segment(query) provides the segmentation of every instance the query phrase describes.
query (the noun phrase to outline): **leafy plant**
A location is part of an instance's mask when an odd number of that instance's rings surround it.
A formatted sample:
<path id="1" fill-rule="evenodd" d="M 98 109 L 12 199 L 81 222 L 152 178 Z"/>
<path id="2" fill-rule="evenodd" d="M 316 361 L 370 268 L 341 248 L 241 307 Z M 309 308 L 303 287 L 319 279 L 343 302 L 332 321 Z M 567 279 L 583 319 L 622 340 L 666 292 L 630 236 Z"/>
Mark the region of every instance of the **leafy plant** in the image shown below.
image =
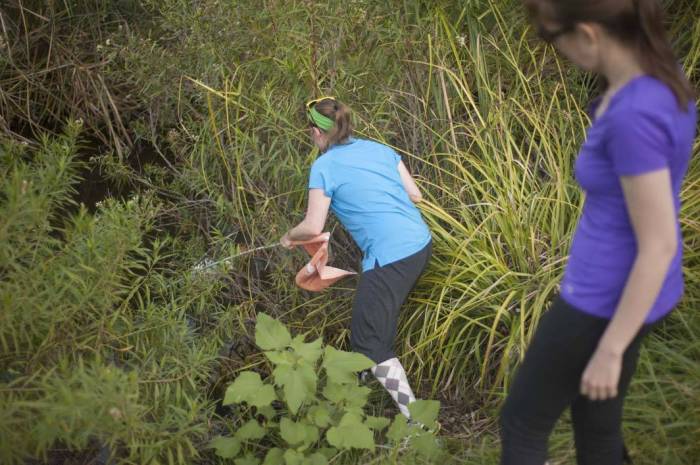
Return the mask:
<path id="1" fill-rule="evenodd" d="M 223 404 L 236 406 L 240 424 L 231 437 L 218 436 L 210 444 L 221 458 L 234 458 L 237 465 L 250 464 L 275 465 L 324 465 L 338 453 L 355 449 L 374 451 L 376 445 L 375 436 L 386 430 L 386 437 L 394 446 L 405 442 L 420 455 L 431 458 L 441 454 L 432 431 L 436 431 L 439 402 L 420 400 L 410 404 L 409 409 L 416 422 L 409 424 L 405 416 L 397 415 L 392 423 L 388 418 L 367 415 L 364 410 L 370 391 L 368 387 L 358 386 L 356 373 L 375 364 L 364 355 L 342 351 L 329 346 L 323 347 L 321 338 L 306 343 L 302 334 L 292 337 L 284 325 L 264 313 L 258 313 L 255 335 L 256 342 L 274 368 L 269 380 L 263 381 L 257 372 L 243 370 L 226 391 Z"/>

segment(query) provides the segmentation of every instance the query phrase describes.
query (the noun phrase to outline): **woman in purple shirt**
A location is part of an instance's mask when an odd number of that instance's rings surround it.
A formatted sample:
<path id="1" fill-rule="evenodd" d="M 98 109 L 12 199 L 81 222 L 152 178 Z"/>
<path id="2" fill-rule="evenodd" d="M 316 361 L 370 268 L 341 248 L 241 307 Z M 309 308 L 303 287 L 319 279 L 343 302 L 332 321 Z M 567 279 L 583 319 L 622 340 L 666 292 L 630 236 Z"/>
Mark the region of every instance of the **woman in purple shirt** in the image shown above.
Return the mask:
<path id="1" fill-rule="evenodd" d="M 591 107 L 591 123 L 576 162 L 575 177 L 587 195 L 572 246 L 559 297 L 543 317 L 529 347 L 501 412 L 502 464 L 543 465 L 547 459 L 548 436 L 564 409 L 571 408 L 578 464 L 621 464 L 625 455 L 621 431 L 623 400 L 636 366 L 640 341 L 652 326 L 674 308 L 683 294 L 682 241 L 679 222 L 680 188 L 687 169 L 696 129 L 696 110 L 692 88 L 677 63 L 663 30 L 662 10 L 658 0 L 524 0 L 542 37 L 581 69 L 598 74 L 607 83 L 604 94 Z"/>

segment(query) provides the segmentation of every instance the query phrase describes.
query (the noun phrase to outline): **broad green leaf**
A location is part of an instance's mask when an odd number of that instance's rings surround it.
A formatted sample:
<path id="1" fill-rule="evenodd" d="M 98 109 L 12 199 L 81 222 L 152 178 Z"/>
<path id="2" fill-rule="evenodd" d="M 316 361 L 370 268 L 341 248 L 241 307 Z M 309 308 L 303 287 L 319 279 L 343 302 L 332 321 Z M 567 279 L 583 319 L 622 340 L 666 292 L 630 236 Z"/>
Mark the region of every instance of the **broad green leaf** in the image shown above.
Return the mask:
<path id="1" fill-rule="evenodd" d="M 331 424 L 331 415 L 330 411 L 328 407 L 324 405 L 317 405 L 311 407 L 308 412 L 307 417 L 317 426 L 321 428 L 325 428 Z"/>
<path id="2" fill-rule="evenodd" d="M 434 427 L 438 416 L 440 405 L 439 401 L 431 400 L 417 400 L 409 404 L 408 408 L 412 419 L 430 428 Z"/>
<path id="3" fill-rule="evenodd" d="M 354 448 L 361 449 L 374 450 L 374 440 L 372 432 L 368 427 L 361 423 L 357 424 L 351 424 L 343 426 L 331 427 L 326 433 L 326 438 L 329 444 L 340 449 L 349 449 Z"/>
<path id="4" fill-rule="evenodd" d="M 283 417 L 280 422 L 280 434 L 283 440 L 287 442 L 290 446 L 296 446 L 303 443 L 306 439 L 306 430 L 297 423 L 285 417 Z"/>
<path id="5" fill-rule="evenodd" d="M 257 414 L 264 416 L 267 420 L 273 419 L 276 414 L 276 412 L 274 408 L 270 405 L 265 405 L 267 406 L 262 406 L 257 408 Z"/>
<path id="6" fill-rule="evenodd" d="M 277 366 L 273 372 L 276 384 L 282 386 L 285 400 L 292 414 L 296 414 L 304 401 L 315 397 L 316 393 L 316 388 L 317 376 L 315 372 L 309 365 L 302 363 L 296 367 L 286 366 L 285 365 Z"/>
<path id="7" fill-rule="evenodd" d="M 229 405 L 233 403 L 237 403 L 246 402 L 251 405 L 257 407 L 261 407 L 270 405 L 272 401 L 276 399 L 276 395 L 273 386 L 265 384 L 264 385 L 258 373 L 247 371 L 241 373 L 231 385 L 229 385 L 224 396 L 223 405 Z"/>
<path id="8" fill-rule="evenodd" d="M 284 453 L 284 460 L 286 465 L 304 465 L 305 458 L 304 454 L 293 449 L 287 449 Z"/>
<path id="9" fill-rule="evenodd" d="M 387 432 L 387 438 L 396 443 L 397 443 L 404 439 L 408 435 L 409 431 L 409 427 L 407 423 L 407 418 L 403 415 L 396 415 L 392 423 Z"/>
<path id="10" fill-rule="evenodd" d="M 300 335 L 294 338 L 291 344 L 294 353 L 305 361 L 311 366 L 315 366 L 315 365 L 322 353 L 322 339 L 319 338 L 310 343 L 305 343 L 302 336 Z"/>
<path id="11" fill-rule="evenodd" d="M 255 407 L 262 407 L 269 406 L 277 397 L 273 386 L 265 384 L 259 391 L 256 395 L 247 401 L 248 404 Z"/>
<path id="12" fill-rule="evenodd" d="M 261 427 L 256 420 L 250 420 L 239 428 L 235 433 L 235 437 L 241 441 L 262 439 L 265 436 L 266 432 L 265 428 Z"/>
<path id="13" fill-rule="evenodd" d="M 381 430 L 385 428 L 390 424 L 390 419 L 383 417 L 367 416 L 365 423 L 368 427 L 374 430 Z"/>
<path id="14" fill-rule="evenodd" d="M 306 463 L 310 465 L 327 465 L 328 463 L 328 459 L 322 454 L 318 452 L 311 454 L 307 459 Z"/>
<path id="15" fill-rule="evenodd" d="M 435 459 L 442 453 L 439 447 L 435 436 L 428 432 L 422 432 L 421 434 L 411 437 L 410 442 L 411 447 L 423 456 L 429 459 Z"/>
<path id="16" fill-rule="evenodd" d="M 326 399 L 337 404 L 342 404 L 350 408 L 363 408 L 367 402 L 368 397 L 371 392 L 370 388 L 363 386 L 358 386 L 355 384 L 339 384 L 334 382 L 330 382 L 324 387 L 323 394 Z"/>
<path id="17" fill-rule="evenodd" d="M 358 426 L 363 424 L 362 415 L 352 412 L 348 412 L 344 414 L 339 423 L 339 426 Z"/>
<path id="18" fill-rule="evenodd" d="M 363 417 L 365 413 L 364 408 L 360 407 L 348 406 L 347 405 L 343 407 L 343 408 L 346 413 L 350 413 Z"/>
<path id="19" fill-rule="evenodd" d="M 264 460 L 262 465 L 283 465 L 285 461 L 284 460 L 284 451 L 279 448 L 271 448 L 267 453 Z"/>
<path id="20" fill-rule="evenodd" d="M 276 366 L 281 365 L 293 365 L 296 361 L 295 355 L 290 352 L 286 350 L 280 351 L 268 351 L 264 352 L 265 356 Z"/>
<path id="21" fill-rule="evenodd" d="M 223 402 L 223 405 L 229 405 L 233 403 L 239 403 L 244 401 L 260 390 L 263 384 L 259 374 L 249 371 L 241 372 L 231 385 L 229 385 L 225 394 Z"/>
<path id="22" fill-rule="evenodd" d="M 290 344 L 292 340 L 289 332 L 285 326 L 280 322 L 264 313 L 258 313 L 256 326 L 255 337 L 256 344 L 263 350 L 278 350 L 287 348 Z"/>
<path id="23" fill-rule="evenodd" d="M 239 452 L 241 447 L 241 443 L 238 439 L 231 437 L 224 437 L 220 436 L 213 439 L 210 444 L 217 451 L 215 451 L 217 455 L 223 458 L 232 458 L 236 456 Z"/>
<path id="24" fill-rule="evenodd" d="M 374 366 L 374 362 L 362 354 L 342 351 L 336 349 L 330 346 L 326 346 L 322 365 L 326 372 L 328 379 L 333 382 L 343 384 L 343 383 L 352 384 L 357 383 L 357 373 L 363 370 Z"/>
<path id="25" fill-rule="evenodd" d="M 315 425 L 305 424 L 305 445 L 308 446 L 312 445 L 320 439 L 320 434 L 319 430 Z"/>
<path id="26" fill-rule="evenodd" d="M 280 435 L 289 445 L 296 448 L 300 446 L 308 447 L 319 440 L 320 436 L 319 429 L 315 426 L 304 421 L 294 422 L 285 417 L 280 423 Z"/>
<path id="27" fill-rule="evenodd" d="M 235 465 L 259 465 L 260 463 L 259 459 L 248 453 L 245 457 L 237 459 L 234 461 Z"/>
<path id="28" fill-rule="evenodd" d="M 336 456 L 338 452 L 337 449 L 330 447 L 325 447 L 317 450 L 317 452 L 321 453 L 323 455 L 328 459 L 332 459 Z"/>

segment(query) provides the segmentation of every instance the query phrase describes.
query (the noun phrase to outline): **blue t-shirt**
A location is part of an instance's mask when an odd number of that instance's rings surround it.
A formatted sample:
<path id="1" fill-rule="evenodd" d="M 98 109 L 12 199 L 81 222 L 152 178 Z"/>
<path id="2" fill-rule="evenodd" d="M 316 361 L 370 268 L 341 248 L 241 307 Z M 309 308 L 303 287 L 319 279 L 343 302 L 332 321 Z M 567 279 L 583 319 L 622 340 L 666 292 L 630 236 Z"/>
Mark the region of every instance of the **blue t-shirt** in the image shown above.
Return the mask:
<path id="1" fill-rule="evenodd" d="M 334 145 L 316 160 L 311 167 L 309 189 L 322 189 L 327 197 L 331 198 L 331 210 L 349 232 L 363 253 L 362 271 L 372 270 L 376 265 L 382 266 L 402 259 L 419 251 L 431 241 L 431 235 L 418 210 L 410 199 L 402 183 L 398 169 L 401 158 L 394 150 L 382 144 L 368 140 L 352 138 L 348 143 Z"/>
<path id="2" fill-rule="evenodd" d="M 677 304 L 683 293 L 682 258 L 682 237 L 678 217 L 681 185 L 688 167 L 696 131 L 697 108 L 691 102 L 686 110 L 680 108 L 675 96 L 667 85 L 651 76 L 641 76 L 630 81 L 613 96 L 605 113 L 588 128 L 586 139 L 576 160 L 575 177 L 586 193 L 583 211 L 574 236 L 569 259 L 562 283 L 562 297 L 572 305 L 587 313 L 606 318 L 613 316 L 637 255 L 636 237 L 630 220 L 620 181 L 620 176 L 634 176 L 662 169 L 670 170 L 676 213 L 678 252 L 671 264 L 661 290 L 646 319 L 647 323 L 656 321 L 666 314 Z"/>

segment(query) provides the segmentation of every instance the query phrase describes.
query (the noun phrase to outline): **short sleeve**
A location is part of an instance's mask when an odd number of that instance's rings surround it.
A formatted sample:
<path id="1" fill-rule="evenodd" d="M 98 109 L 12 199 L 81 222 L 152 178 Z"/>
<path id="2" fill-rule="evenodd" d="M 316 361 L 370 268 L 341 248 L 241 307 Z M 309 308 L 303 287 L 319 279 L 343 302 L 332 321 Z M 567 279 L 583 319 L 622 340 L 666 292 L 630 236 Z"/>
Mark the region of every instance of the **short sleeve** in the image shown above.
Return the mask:
<path id="1" fill-rule="evenodd" d="M 389 149 L 389 153 L 394 164 L 394 166 L 397 166 L 402 160 L 401 156 L 394 150 L 390 148 Z"/>
<path id="2" fill-rule="evenodd" d="M 327 197 L 332 198 L 334 189 L 334 188 L 329 171 L 326 166 L 317 159 L 313 164 L 310 171 L 308 189 L 323 189 L 324 193 Z"/>
<path id="3" fill-rule="evenodd" d="M 663 119 L 663 115 L 657 115 L 650 112 L 638 111 L 631 113 L 615 115 L 609 129 L 607 140 L 607 149 L 613 165 L 613 171 L 619 176 L 630 176 L 639 175 L 668 167 L 673 151 L 673 144 L 670 129 Z"/>

